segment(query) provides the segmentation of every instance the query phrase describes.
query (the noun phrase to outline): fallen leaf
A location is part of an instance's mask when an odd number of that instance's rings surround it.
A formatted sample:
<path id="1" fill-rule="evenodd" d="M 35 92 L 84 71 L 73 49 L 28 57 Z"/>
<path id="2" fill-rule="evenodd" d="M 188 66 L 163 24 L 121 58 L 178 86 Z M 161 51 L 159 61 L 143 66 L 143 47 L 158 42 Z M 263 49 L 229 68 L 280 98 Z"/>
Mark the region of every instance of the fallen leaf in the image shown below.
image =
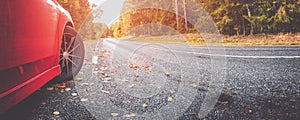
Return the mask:
<path id="1" fill-rule="evenodd" d="M 231 92 L 231 89 L 227 89 L 226 92 L 228 94 L 232 93 Z"/>
<path id="2" fill-rule="evenodd" d="M 103 81 L 111 81 L 113 79 L 110 77 L 106 77 L 108 78 L 103 78 Z"/>
<path id="3" fill-rule="evenodd" d="M 104 54 L 102 54 L 97 57 L 105 57 Z"/>
<path id="4" fill-rule="evenodd" d="M 55 111 L 54 110 L 53 115 L 59 115 L 61 113 L 59 111 Z"/>
<path id="5" fill-rule="evenodd" d="M 151 69 L 150 66 L 144 66 L 145 71 L 146 70 L 150 70 Z"/>
<path id="6" fill-rule="evenodd" d="M 105 64 L 100 64 L 104 67 L 107 67 L 107 65 Z"/>
<path id="7" fill-rule="evenodd" d="M 107 67 L 102 67 L 99 69 L 103 71 L 107 70 Z"/>
<path id="8" fill-rule="evenodd" d="M 119 115 L 118 113 L 111 113 L 111 116 L 115 117 Z"/>
<path id="9" fill-rule="evenodd" d="M 79 94 L 75 93 L 71 93 L 72 96 L 77 96 Z"/>
<path id="10" fill-rule="evenodd" d="M 55 87 L 57 88 L 61 88 L 62 89 L 66 88 L 67 84 L 65 81 L 64 83 L 56 84 Z"/>
<path id="11" fill-rule="evenodd" d="M 54 87 L 48 87 L 47 90 L 50 91 L 54 90 Z"/>
<path id="12" fill-rule="evenodd" d="M 145 103 L 144 102 L 143 107 L 148 107 L 148 104 Z"/>
<path id="13" fill-rule="evenodd" d="M 86 98 L 82 98 L 81 101 L 84 102 L 88 101 L 88 99 Z"/>
<path id="14" fill-rule="evenodd" d="M 99 71 L 93 71 L 94 76 L 95 75 L 97 75 L 101 72 Z"/>
<path id="15" fill-rule="evenodd" d="M 171 73 L 167 72 L 164 74 L 167 76 L 171 76 Z"/>
<path id="16" fill-rule="evenodd" d="M 36 109 L 32 109 L 31 112 L 34 113 L 36 112 Z"/>
<path id="17" fill-rule="evenodd" d="M 65 88 L 65 91 L 70 91 L 72 89 L 70 88 Z"/>
<path id="18" fill-rule="evenodd" d="M 98 64 L 98 56 L 93 56 L 92 61 L 93 64 Z"/>
<path id="19" fill-rule="evenodd" d="M 84 86 L 88 86 L 90 84 L 86 83 L 82 83 L 79 85 Z"/>
<path id="20" fill-rule="evenodd" d="M 166 101 L 171 102 L 173 101 L 173 98 L 172 97 L 168 97 L 168 100 Z"/>
<path id="21" fill-rule="evenodd" d="M 45 102 L 41 102 L 41 105 L 45 105 L 47 103 Z"/>
<path id="22" fill-rule="evenodd" d="M 62 93 L 66 91 L 63 89 L 60 90 L 61 94 Z"/>
<path id="23" fill-rule="evenodd" d="M 81 78 L 76 77 L 74 80 L 77 81 L 81 81 L 83 79 Z"/>
<path id="24" fill-rule="evenodd" d="M 218 103 L 225 105 L 226 105 L 230 102 L 226 101 L 218 101 Z"/>
<path id="25" fill-rule="evenodd" d="M 133 68 L 134 67 L 131 63 L 129 66 L 129 68 Z"/>
<path id="26" fill-rule="evenodd" d="M 122 79 L 122 82 L 128 82 L 130 80 Z"/>
<path id="27" fill-rule="evenodd" d="M 137 116 L 133 113 L 124 115 L 126 117 L 133 117 Z"/>
<path id="28" fill-rule="evenodd" d="M 132 84 L 128 87 L 131 88 L 135 86 L 135 84 Z"/>
<path id="29" fill-rule="evenodd" d="M 197 88 L 199 86 L 195 83 L 193 84 L 192 85 L 193 88 Z"/>
<path id="30" fill-rule="evenodd" d="M 296 102 L 296 99 L 291 99 L 288 101 L 292 102 Z"/>
<path id="31" fill-rule="evenodd" d="M 139 69 L 139 66 L 133 66 L 134 71 L 135 70 Z"/>
<path id="32" fill-rule="evenodd" d="M 110 92 L 109 91 L 102 90 L 100 91 L 106 94 L 109 94 Z"/>
<path id="33" fill-rule="evenodd" d="M 247 112 L 245 113 L 252 113 L 254 111 L 250 109 L 249 109 L 245 111 Z"/>

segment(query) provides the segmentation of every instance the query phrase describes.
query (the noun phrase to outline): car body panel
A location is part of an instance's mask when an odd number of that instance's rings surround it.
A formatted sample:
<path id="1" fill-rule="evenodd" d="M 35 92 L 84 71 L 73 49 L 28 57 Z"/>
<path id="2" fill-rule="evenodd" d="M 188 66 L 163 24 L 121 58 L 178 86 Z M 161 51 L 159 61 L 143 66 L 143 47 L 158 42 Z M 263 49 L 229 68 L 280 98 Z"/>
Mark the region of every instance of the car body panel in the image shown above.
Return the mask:
<path id="1" fill-rule="evenodd" d="M 0 113 L 5 111 L 22 100 L 49 81 L 61 73 L 59 63 L 61 40 L 64 29 L 66 25 L 74 26 L 73 22 L 69 13 L 65 10 L 54 0 L 1 0 L 0 3 L 0 79 Z"/>

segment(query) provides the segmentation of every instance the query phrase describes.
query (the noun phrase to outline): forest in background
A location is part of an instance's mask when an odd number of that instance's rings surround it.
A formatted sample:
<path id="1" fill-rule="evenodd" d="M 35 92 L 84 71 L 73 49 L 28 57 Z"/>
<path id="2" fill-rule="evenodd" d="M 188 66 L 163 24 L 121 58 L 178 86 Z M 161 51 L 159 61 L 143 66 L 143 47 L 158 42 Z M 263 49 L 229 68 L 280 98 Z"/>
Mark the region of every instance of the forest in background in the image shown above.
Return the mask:
<path id="1" fill-rule="evenodd" d="M 170 9 L 176 9 L 179 14 L 191 16 L 189 11 L 193 11 L 193 13 L 201 8 L 191 8 L 189 4 L 191 1 L 199 3 L 211 16 L 221 34 L 230 36 L 235 35 L 242 35 L 244 36 L 261 34 L 296 33 L 300 32 L 300 0 L 213 0 L 171 0 L 173 4 L 169 4 L 170 1 L 159 0 L 159 5 L 162 7 L 170 7 Z M 167 11 L 156 9 L 152 9 L 142 9 L 129 12 L 131 13 L 122 14 L 119 20 L 109 28 L 100 23 L 88 23 L 90 27 L 86 30 L 84 34 L 88 34 L 88 39 L 97 39 L 100 37 L 105 37 L 109 36 L 116 37 L 122 37 L 137 26 L 150 23 L 167 25 L 183 34 L 193 33 L 197 32 L 190 23 L 186 21 L 185 16 L 181 16 L 177 17 L 176 14 Z M 57 0 L 62 6 L 70 12 L 74 21 L 76 27 L 80 26 L 87 16 L 97 6 L 89 4 L 88 0 Z M 127 0 L 123 7 L 138 5 L 145 5 L 157 2 L 157 0 Z M 161 28 L 151 27 L 137 34 L 142 35 L 147 35 L 154 36 L 160 35 L 152 31 L 154 31 Z M 197 22 L 202 22 L 204 18 L 202 19 L 197 19 Z M 93 21 L 93 18 L 89 18 L 89 21 Z M 102 36 L 99 32 L 104 33 Z M 106 31 L 102 30 L 106 29 Z"/>

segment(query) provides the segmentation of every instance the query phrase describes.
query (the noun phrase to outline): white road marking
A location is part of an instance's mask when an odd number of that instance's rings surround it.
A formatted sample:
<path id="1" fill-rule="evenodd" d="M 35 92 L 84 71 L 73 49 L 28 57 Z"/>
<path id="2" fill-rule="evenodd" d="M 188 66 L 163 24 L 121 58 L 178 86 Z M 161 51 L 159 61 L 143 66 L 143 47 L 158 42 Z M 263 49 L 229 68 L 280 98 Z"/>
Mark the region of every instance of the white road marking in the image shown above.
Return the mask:
<path id="1" fill-rule="evenodd" d="M 246 56 L 230 55 L 223 55 L 213 54 L 199 53 L 195 53 L 193 54 L 200 55 L 208 56 L 219 57 L 234 58 L 245 58 L 260 59 L 293 59 L 300 58 L 300 56 Z"/>
<path id="2" fill-rule="evenodd" d="M 248 56 L 232 55 L 227 55 L 217 54 L 213 54 L 201 53 L 193 52 L 179 51 L 176 50 L 172 52 L 178 52 L 190 54 L 199 55 L 207 56 L 218 57 L 234 58 L 244 58 L 259 59 L 296 59 L 300 58 L 300 56 Z"/>
<path id="3" fill-rule="evenodd" d="M 181 51 L 175 50 L 171 50 L 174 52 L 184 53 L 188 54 L 201 55 L 205 56 L 218 57 L 234 58 L 242 58 L 257 59 L 299 59 L 300 57 L 300 56 L 247 56 L 231 55 L 215 54 L 200 53 L 194 52 Z M 157 49 L 159 48 L 155 48 L 153 49 Z M 159 49 L 162 50 L 164 49 Z"/>

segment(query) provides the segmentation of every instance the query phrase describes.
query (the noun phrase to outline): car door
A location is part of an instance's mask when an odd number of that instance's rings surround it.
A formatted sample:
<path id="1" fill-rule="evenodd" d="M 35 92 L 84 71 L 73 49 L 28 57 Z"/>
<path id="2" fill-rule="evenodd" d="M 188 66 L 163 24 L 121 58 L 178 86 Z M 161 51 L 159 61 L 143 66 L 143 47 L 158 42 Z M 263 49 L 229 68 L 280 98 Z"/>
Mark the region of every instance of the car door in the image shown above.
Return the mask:
<path id="1" fill-rule="evenodd" d="M 1 34 L 2 32 L 6 34 L 5 38 L 1 38 L 1 51 L 5 51 L 1 56 L 0 69 L 2 69 L 20 65 L 39 60 L 54 55 L 55 48 L 56 30 L 58 18 L 57 11 L 54 3 L 50 0 L 4 0 L 2 5 L 6 8 L 3 12 L 4 12 L 5 21 L 4 25 L 5 27 L 1 29 Z"/>
<path id="2" fill-rule="evenodd" d="M 0 3 L 0 60 L 0 93 L 4 92 L 8 90 L 17 85 L 22 83 L 40 73 L 58 64 L 56 58 L 57 60 L 58 46 L 57 28 L 58 16 L 57 9 L 54 2 L 51 0 L 1 0 Z"/>

